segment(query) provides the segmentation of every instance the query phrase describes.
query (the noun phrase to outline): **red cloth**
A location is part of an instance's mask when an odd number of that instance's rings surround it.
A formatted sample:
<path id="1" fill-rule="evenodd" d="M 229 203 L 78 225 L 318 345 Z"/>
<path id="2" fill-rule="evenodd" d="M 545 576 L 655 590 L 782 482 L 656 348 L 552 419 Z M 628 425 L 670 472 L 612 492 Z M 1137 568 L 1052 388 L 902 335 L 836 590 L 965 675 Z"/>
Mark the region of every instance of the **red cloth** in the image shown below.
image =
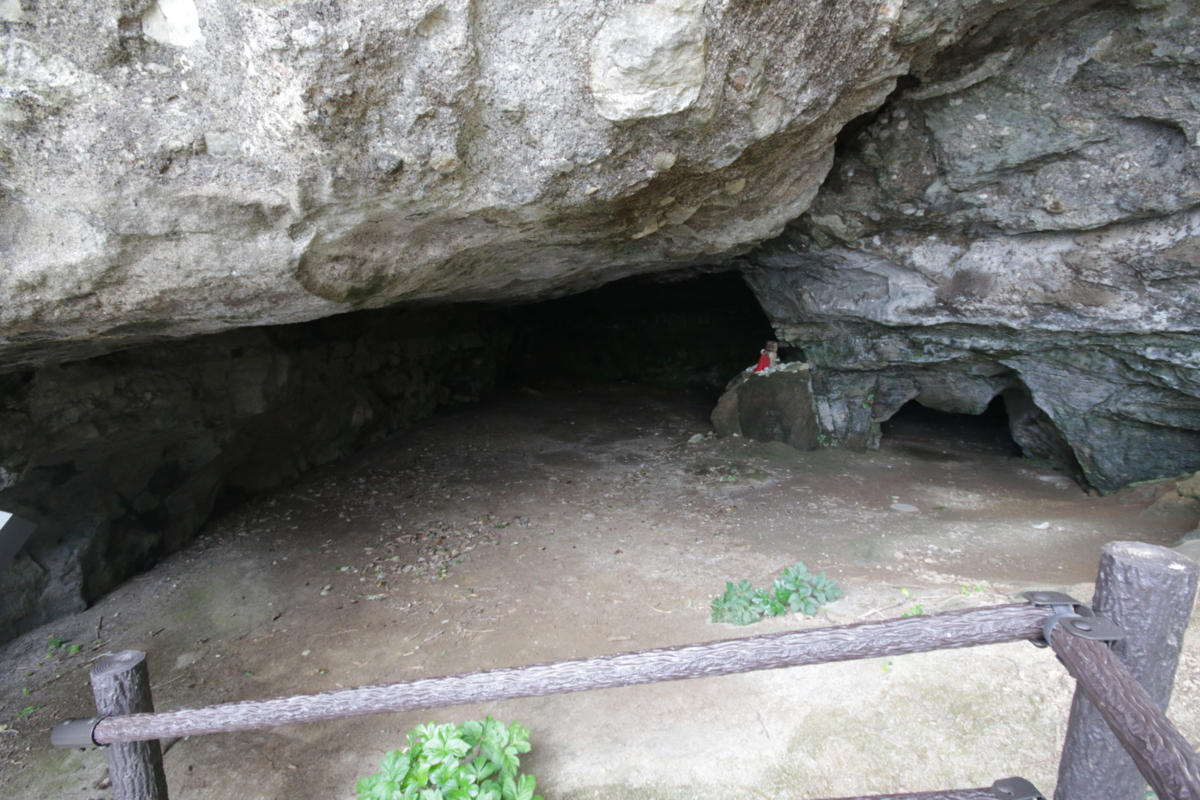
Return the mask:
<path id="1" fill-rule="evenodd" d="M 763 371 L 771 365 L 770 354 L 765 350 L 763 350 L 755 370 L 757 372 Z"/>

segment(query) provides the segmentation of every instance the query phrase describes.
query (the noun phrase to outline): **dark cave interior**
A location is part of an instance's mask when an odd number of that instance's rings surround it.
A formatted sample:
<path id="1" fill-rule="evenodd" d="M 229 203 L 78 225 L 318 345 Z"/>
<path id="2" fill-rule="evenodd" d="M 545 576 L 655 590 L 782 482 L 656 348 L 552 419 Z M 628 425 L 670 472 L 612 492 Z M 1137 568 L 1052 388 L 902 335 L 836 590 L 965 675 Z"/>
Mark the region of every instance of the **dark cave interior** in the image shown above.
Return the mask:
<path id="1" fill-rule="evenodd" d="M 466 304 L 361 311 L 299 324 L 237 330 L 179 342 L 163 342 L 5 377 L 10 393 L 4 443 L 11 452 L 29 453 L 17 484 L 0 491 L 0 506 L 41 526 L 26 548 L 46 569 L 29 564 L 19 611 L 0 625 L 0 641 L 103 594 L 190 541 L 213 514 L 358 450 L 434 413 L 459 409 L 522 389 L 546 390 L 599 383 L 619 383 L 690 394 L 694 404 L 712 410 L 730 379 L 756 362 L 766 341 L 775 337 L 771 324 L 740 273 L 732 272 L 629 278 L 574 296 L 523 305 Z M 940 413 L 910 403 L 883 426 L 883 445 L 935 448 L 965 447 L 1006 457 L 1022 455 L 1007 425 L 1010 413 L 1018 419 L 1019 440 L 1033 456 L 1052 466 L 1066 444 L 1024 390 L 1012 389 L 979 417 Z M 82 421 L 58 427 L 45 422 L 62 418 Z M 62 573 L 62 583 L 51 586 L 46 575 Z M 800 356 L 784 350 L 784 361 Z"/>
<path id="2" fill-rule="evenodd" d="M 913 400 L 902 406 L 896 414 L 880 425 L 883 443 L 939 445 L 994 455 L 998 457 L 1022 457 L 1022 449 L 1013 438 L 1010 428 L 1008 411 L 1003 396 L 997 395 L 982 414 L 976 415 L 946 412 L 927 407 Z"/>
<path id="3" fill-rule="evenodd" d="M 677 281 L 637 277 L 617 281 L 591 291 L 551 301 L 515 307 L 510 311 L 515 335 L 501 373 L 501 389 L 540 385 L 555 380 L 578 380 L 628 382 L 664 388 L 690 388 L 711 396 L 714 402 L 728 380 L 755 362 L 766 340 L 774 337 L 770 322 L 738 272 L 722 272 Z"/>

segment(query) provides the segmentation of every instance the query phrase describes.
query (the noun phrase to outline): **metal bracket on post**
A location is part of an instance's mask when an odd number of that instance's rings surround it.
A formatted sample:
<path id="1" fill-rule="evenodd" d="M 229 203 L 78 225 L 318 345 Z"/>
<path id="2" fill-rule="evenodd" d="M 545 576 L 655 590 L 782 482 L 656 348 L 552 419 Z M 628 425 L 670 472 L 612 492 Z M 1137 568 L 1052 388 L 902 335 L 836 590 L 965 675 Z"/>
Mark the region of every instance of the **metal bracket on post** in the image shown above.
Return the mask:
<path id="1" fill-rule="evenodd" d="M 1013 777 L 996 781 L 992 786 L 992 790 L 996 797 L 1002 800 L 1045 800 L 1044 796 L 1028 780 L 1018 777 Z"/>
<path id="2" fill-rule="evenodd" d="M 1071 634 L 1084 638 L 1112 643 L 1125 637 L 1124 630 L 1107 618 L 1096 616 L 1091 608 L 1063 593 L 1047 591 L 1029 591 L 1022 594 L 1032 605 L 1052 608 L 1055 614 L 1047 619 L 1043 628 L 1043 640 L 1033 642 L 1034 646 L 1045 647 L 1049 644 L 1051 633 L 1055 626 L 1062 624 Z"/>
<path id="3" fill-rule="evenodd" d="M 94 717 L 86 719 L 72 719 L 61 722 L 54 727 L 51 732 L 51 742 L 54 747 L 63 748 L 85 748 L 99 746 L 94 739 L 94 730 L 103 717 Z"/>

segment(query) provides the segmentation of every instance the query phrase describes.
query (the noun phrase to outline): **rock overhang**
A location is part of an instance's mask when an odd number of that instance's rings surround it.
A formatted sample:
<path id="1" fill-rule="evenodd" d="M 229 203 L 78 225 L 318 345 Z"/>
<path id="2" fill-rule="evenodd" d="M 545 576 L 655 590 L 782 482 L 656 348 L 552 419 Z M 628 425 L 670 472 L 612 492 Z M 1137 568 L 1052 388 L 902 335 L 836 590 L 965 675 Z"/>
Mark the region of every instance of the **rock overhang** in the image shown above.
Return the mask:
<path id="1" fill-rule="evenodd" d="M 71 9 L 32 8 L 4 24 L 3 234 L 7 244 L 0 329 L 0 361 L 9 368 L 76 359 L 148 341 L 255 325 L 290 322 L 408 302 L 535 299 L 577 291 L 629 274 L 721 261 L 776 235 L 809 205 L 831 164 L 834 137 L 845 122 L 881 104 L 907 65 L 890 40 L 893 10 L 886 2 L 800 10 L 786 2 L 659 0 L 655 3 L 472 4 L 462 0 L 405 4 L 152 0 L 102 3 Z"/>

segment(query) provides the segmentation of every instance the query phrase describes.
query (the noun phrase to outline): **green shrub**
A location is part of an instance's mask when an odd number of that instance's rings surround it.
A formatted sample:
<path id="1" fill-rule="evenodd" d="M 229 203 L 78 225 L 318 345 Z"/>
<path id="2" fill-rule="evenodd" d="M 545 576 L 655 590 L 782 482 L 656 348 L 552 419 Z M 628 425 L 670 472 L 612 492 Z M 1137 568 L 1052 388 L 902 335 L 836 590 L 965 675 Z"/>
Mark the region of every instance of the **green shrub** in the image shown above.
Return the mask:
<path id="1" fill-rule="evenodd" d="M 469 721 L 460 726 L 450 723 L 438 726 L 431 723 L 416 728 L 407 735 L 408 749 L 389 752 L 383 759 L 380 773 L 359 779 L 356 788 L 359 800 L 543 800 L 535 794 L 536 780 L 532 775 L 519 774 L 519 754 L 530 752 L 529 730 L 515 722 L 508 727 L 488 716 L 485 721 Z"/>
<path id="2" fill-rule="evenodd" d="M 751 624 L 765 617 L 778 616 L 791 612 L 813 616 L 823 605 L 840 597 L 842 593 L 833 578 L 828 578 L 824 572 L 814 576 L 808 572 L 802 561 L 786 569 L 774 582 L 772 591 L 754 587 L 745 579 L 737 583 L 727 582 L 725 593 L 713 599 L 711 606 L 713 621 L 744 625 Z"/>

